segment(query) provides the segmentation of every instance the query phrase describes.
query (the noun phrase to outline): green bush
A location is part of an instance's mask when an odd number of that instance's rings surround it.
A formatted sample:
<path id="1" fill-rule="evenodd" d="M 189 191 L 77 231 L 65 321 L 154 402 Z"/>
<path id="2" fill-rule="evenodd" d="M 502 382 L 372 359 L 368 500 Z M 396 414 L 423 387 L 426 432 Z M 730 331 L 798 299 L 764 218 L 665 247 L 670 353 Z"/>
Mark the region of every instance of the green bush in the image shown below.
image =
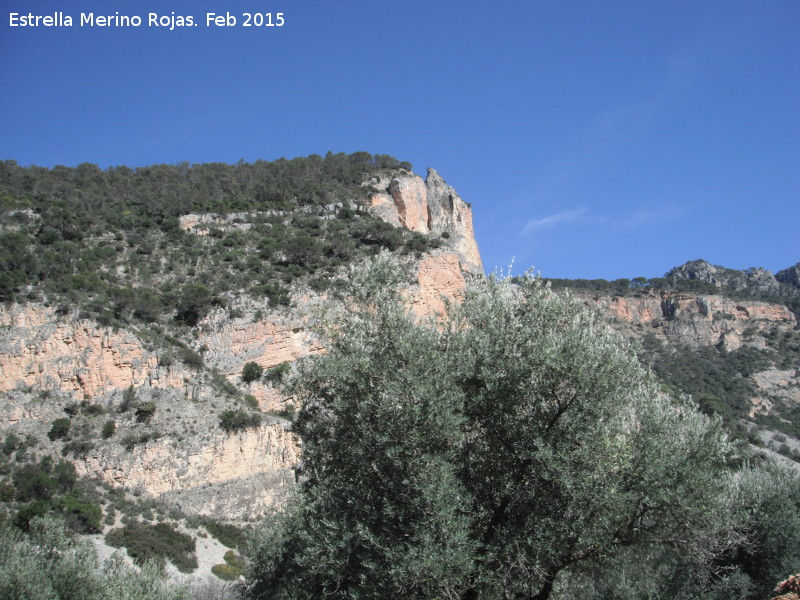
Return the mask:
<path id="1" fill-rule="evenodd" d="M 62 456 L 67 456 L 71 454 L 78 457 L 85 457 L 95 446 L 94 442 L 86 440 L 71 440 L 73 441 L 66 442 L 62 448 L 61 452 Z"/>
<path id="2" fill-rule="evenodd" d="M 249 428 L 254 428 L 260 426 L 262 417 L 258 414 L 250 413 L 240 410 L 226 410 L 220 414 L 220 427 L 227 433 L 239 431 Z"/>
<path id="3" fill-rule="evenodd" d="M 119 407 L 119 412 L 126 412 L 133 407 L 136 402 L 136 393 L 134 388 L 132 384 L 123 392 L 122 400 Z"/>
<path id="4" fill-rule="evenodd" d="M 147 443 L 148 441 L 157 439 L 161 436 L 158 432 L 152 431 L 154 432 L 145 432 L 139 435 L 133 434 L 129 434 L 123 437 L 120 441 L 120 443 L 126 450 L 131 451 L 135 446 Z"/>
<path id="5" fill-rule="evenodd" d="M 230 565 L 239 569 L 243 569 L 245 565 L 245 560 L 238 554 L 233 550 L 229 550 L 225 552 L 224 558 L 225 562 Z"/>
<path id="6" fill-rule="evenodd" d="M 131 521 L 123 527 L 111 530 L 105 537 L 107 543 L 113 547 L 126 547 L 129 554 L 138 565 L 152 559 L 163 563 L 164 559 L 169 559 L 176 568 L 185 574 L 197 569 L 197 560 L 195 554 L 195 542 L 193 538 L 174 529 L 174 527 L 166 523 L 151 525 Z"/>
<path id="7" fill-rule="evenodd" d="M 203 368 L 204 364 L 203 357 L 197 352 L 189 348 L 183 348 L 179 349 L 179 358 L 185 365 L 191 369 L 198 370 Z"/>
<path id="8" fill-rule="evenodd" d="M 83 413 L 89 416 L 98 416 L 106 413 L 106 411 L 104 407 L 99 404 L 94 403 L 84 402 L 81 407 Z"/>
<path id="9" fill-rule="evenodd" d="M 72 490 L 77 482 L 77 473 L 73 463 L 65 460 L 60 460 L 53 468 L 51 473 L 57 483 L 59 492 L 64 493 Z"/>
<path id="10" fill-rule="evenodd" d="M 237 548 L 241 549 L 245 546 L 247 539 L 246 533 L 239 527 L 229 524 L 219 522 L 205 517 L 201 522 L 205 529 L 221 543 L 229 548 Z"/>
<path id="11" fill-rule="evenodd" d="M 103 426 L 101 431 L 101 435 L 103 439 L 108 439 L 113 436 L 116 431 L 116 424 L 114 420 L 110 420 L 105 422 Z"/>
<path id="12" fill-rule="evenodd" d="M 67 417 L 55 419 L 53 422 L 50 430 L 48 433 L 48 438 L 53 441 L 64 438 L 68 435 L 71 425 L 71 420 Z"/>
<path id="13" fill-rule="evenodd" d="M 213 565 L 211 569 L 212 573 L 224 581 L 236 581 L 241 575 L 241 569 L 229 564 L 223 563 L 219 564 Z"/>
<path id="14" fill-rule="evenodd" d="M 142 423 L 149 423 L 153 416 L 156 410 L 156 405 L 153 401 L 149 401 L 140 404 L 136 407 L 135 411 L 135 415 L 137 422 Z"/>
<path id="15" fill-rule="evenodd" d="M 32 500 L 49 500 L 54 494 L 58 488 L 58 482 L 38 465 L 32 464 L 28 464 L 17 468 L 14 473 L 13 478 L 17 500 L 24 502 Z"/>
<path id="16" fill-rule="evenodd" d="M 71 494 L 66 496 L 58 498 L 53 504 L 54 508 L 64 516 L 67 527 L 71 530 L 77 533 L 84 533 L 89 534 L 101 532 L 101 526 L 102 512 L 100 507 L 80 495 L 75 494 Z"/>
<path id="17" fill-rule="evenodd" d="M 296 410 L 293 404 L 287 403 L 284 407 L 278 410 L 269 411 L 268 414 L 291 421 L 295 420 L 296 414 Z"/>
<path id="18" fill-rule="evenodd" d="M 281 382 L 291 369 L 290 361 L 285 361 L 268 370 L 264 376 L 265 381 L 274 384 Z"/>
<path id="19" fill-rule="evenodd" d="M 49 501 L 38 500 L 34 502 L 23 506 L 16 513 L 13 524 L 23 531 L 29 531 L 32 521 L 37 518 L 45 516 L 51 510 L 51 505 Z"/>
<path id="20" fill-rule="evenodd" d="M 15 487 L 11 484 L 3 482 L 0 482 L 0 502 L 9 502 L 13 500 L 15 496 L 16 492 Z"/>
<path id="21" fill-rule="evenodd" d="M 247 362 L 244 366 L 241 377 L 244 383 L 250 383 L 259 379 L 260 379 L 263 373 L 263 368 L 255 362 Z"/>
<path id="22" fill-rule="evenodd" d="M 2 453 L 9 456 L 22 446 L 22 442 L 18 436 L 12 432 L 6 434 L 2 447 Z"/>
<path id="23" fill-rule="evenodd" d="M 218 300 L 212 297 L 210 290 L 204 284 L 189 283 L 183 287 L 180 293 L 175 320 L 191 327 L 196 325 L 207 313 L 213 304 L 218 304 Z"/>

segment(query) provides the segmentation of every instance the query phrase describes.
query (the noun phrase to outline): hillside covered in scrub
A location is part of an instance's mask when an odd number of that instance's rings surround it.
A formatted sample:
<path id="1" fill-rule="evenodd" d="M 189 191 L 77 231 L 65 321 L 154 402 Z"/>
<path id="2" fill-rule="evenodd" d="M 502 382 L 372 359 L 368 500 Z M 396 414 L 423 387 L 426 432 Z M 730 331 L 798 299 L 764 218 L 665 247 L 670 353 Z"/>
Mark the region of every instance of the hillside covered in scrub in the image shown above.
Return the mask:
<path id="1" fill-rule="evenodd" d="M 800 459 L 800 371 L 800 288 L 797 265 L 774 274 L 759 267 L 742 271 L 712 265 L 698 259 L 673 269 L 660 278 L 639 278 L 614 280 L 547 280 L 555 290 L 568 289 L 588 303 L 603 306 L 615 327 L 627 337 L 642 345 L 641 360 L 650 366 L 672 393 L 690 395 L 706 413 L 721 415 L 734 432 L 795 460 Z"/>
<path id="2" fill-rule="evenodd" d="M 0 395 L 1 485 L 6 516 L 24 528 L 33 516 L 52 512 L 68 515 L 75 530 L 104 533 L 107 544 L 131 547 L 132 536 L 159 537 L 140 528 L 124 532 L 136 522 L 180 529 L 196 541 L 200 535 L 218 537 L 224 527 L 244 528 L 281 503 L 294 484 L 300 449 L 289 423 L 297 407 L 279 386 L 294 360 L 322 349 L 312 330 L 320 306 L 346 286 L 350 266 L 382 251 L 395 254 L 409 269 L 408 300 L 418 314 L 441 314 L 444 298 L 457 298 L 467 279 L 482 271 L 472 230 L 470 209 L 433 169 L 424 180 L 393 157 L 355 153 L 233 165 L 162 165 L 133 169 L 119 166 L 105 170 L 87 164 L 74 168 L 21 167 L 9 161 L 0 164 Z M 215 564 L 223 564 L 221 546 Z"/>
<path id="3" fill-rule="evenodd" d="M 580 592 L 586 598 L 677 597 L 761 598 L 772 584 L 800 570 L 797 552 L 773 550 L 770 535 L 800 541 L 800 482 L 767 459 L 768 454 L 795 466 L 800 456 L 800 291 L 797 265 L 773 275 L 761 268 L 738 272 L 695 260 L 655 279 L 500 281 L 485 277 L 468 204 L 431 168 L 424 179 L 394 157 L 360 152 L 252 163 L 99 168 L 89 164 L 48 169 L 0 162 L 0 526 L 30 569 L 37 569 L 36 540 L 49 539 L 62 550 L 71 543 L 48 518 L 57 517 L 104 556 L 123 548 L 118 574 L 134 581 L 131 562 L 214 580 L 237 580 L 244 571 L 252 598 L 295 597 L 317 598 L 340 589 L 354 597 L 562 598 Z M 684 441 L 697 451 L 688 463 L 681 454 Z M 659 492 L 668 472 L 680 478 Z M 710 519 L 728 510 L 730 521 Z"/>

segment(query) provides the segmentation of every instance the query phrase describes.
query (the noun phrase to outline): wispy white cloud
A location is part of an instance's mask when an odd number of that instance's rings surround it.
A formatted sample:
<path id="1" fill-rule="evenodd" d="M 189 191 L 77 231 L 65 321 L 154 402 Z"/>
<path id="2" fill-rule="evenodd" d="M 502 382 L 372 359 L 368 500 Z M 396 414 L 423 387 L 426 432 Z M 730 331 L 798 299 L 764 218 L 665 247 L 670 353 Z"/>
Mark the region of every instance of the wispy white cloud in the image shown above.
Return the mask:
<path id="1" fill-rule="evenodd" d="M 681 211 L 673 207 L 657 210 L 641 209 L 626 215 L 592 215 L 587 207 L 575 208 L 544 217 L 531 220 L 527 222 L 521 231 L 522 235 L 563 225 L 588 225 L 612 230 L 635 229 L 654 223 L 673 219 L 680 215 Z"/>
<path id="2" fill-rule="evenodd" d="M 522 234 L 528 234 L 535 230 L 548 229 L 560 224 L 571 223 L 582 220 L 588 214 L 588 209 L 584 207 L 560 212 L 549 216 L 528 221 L 522 230 Z"/>

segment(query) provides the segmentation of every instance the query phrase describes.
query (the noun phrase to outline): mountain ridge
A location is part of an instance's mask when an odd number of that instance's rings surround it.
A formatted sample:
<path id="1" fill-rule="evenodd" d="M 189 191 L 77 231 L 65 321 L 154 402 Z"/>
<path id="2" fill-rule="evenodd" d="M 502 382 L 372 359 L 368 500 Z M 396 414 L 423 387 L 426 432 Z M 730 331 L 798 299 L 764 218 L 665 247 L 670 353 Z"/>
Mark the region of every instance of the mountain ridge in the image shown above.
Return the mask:
<path id="1" fill-rule="evenodd" d="M 116 168 L 103 172 L 92 165 L 44 170 L 0 163 L 0 393 L 3 445 L 0 483 L 12 491 L 5 510 L 22 510 L 25 505 L 13 493 L 19 470 L 56 455 L 73 464 L 77 474 L 99 485 L 91 497 L 105 512 L 105 532 L 133 515 L 146 520 L 148 505 L 176 523 L 217 517 L 244 526 L 280 506 L 292 488 L 301 449 L 291 429 L 291 416 L 298 407 L 280 388 L 281 377 L 294 361 L 324 350 L 312 331 L 321 306 L 345 286 L 351 266 L 379 252 L 392 252 L 405 267 L 407 305 L 420 318 L 443 316 L 448 302 L 458 301 L 471 278 L 484 276 L 469 204 L 431 168 L 424 179 L 392 157 L 357 153 L 248 165 L 154 166 L 135 171 Z M 569 288 L 590 306 L 602 308 L 622 335 L 642 346 L 642 355 L 674 394 L 691 394 L 705 412 L 720 414 L 745 439 L 783 450 L 776 431 L 790 444 L 782 454 L 793 457 L 791 441 L 800 436 L 800 335 L 797 331 L 800 263 L 774 275 L 762 269 L 738 271 L 692 260 L 657 279 L 548 280 L 554 289 Z"/>

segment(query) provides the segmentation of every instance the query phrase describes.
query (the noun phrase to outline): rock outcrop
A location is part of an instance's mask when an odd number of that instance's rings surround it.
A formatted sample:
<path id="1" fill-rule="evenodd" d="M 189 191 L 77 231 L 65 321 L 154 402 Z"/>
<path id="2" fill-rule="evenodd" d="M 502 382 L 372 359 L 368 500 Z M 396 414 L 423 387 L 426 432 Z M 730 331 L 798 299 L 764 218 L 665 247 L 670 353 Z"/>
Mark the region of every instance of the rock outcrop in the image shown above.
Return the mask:
<path id="1" fill-rule="evenodd" d="M 409 302 L 414 313 L 421 317 L 440 317 L 446 314 L 446 302 L 458 302 L 463 296 L 466 286 L 466 282 L 461 271 L 459 256 L 453 253 L 441 253 L 426 257 L 420 261 L 417 271 L 418 286 L 413 287 L 409 294 Z"/>
<path id="2" fill-rule="evenodd" d="M 398 172 L 389 177 L 375 178 L 366 184 L 374 191 L 371 196 L 371 209 L 376 216 L 396 226 L 402 226 L 416 232 L 438 234 L 458 256 L 464 271 L 478 275 L 484 272 L 473 228 L 471 207 L 442 178 L 434 169 L 429 169 L 425 181 L 419 176 L 409 172 Z"/>
<path id="3" fill-rule="evenodd" d="M 281 411 L 292 401 L 266 380 L 243 383 L 241 375 L 245 363 L 254 362 L 266 369 L 322 351 L 322 345 L 311 332 L 314 308 L 326 298 L 299 288 L 293 291 L 291 310 L 270 307 L 268 300 L 242 296 L 227 299 L 226 308 L 213 308 L 194 328 L 164 331 L 134 324 L 114 328 L 35 302 L 0 307 L 0 427 L 38 440 L 38 450 L 56 456 L 62 453 L 64 440 L 47 440 L 50 423 L 71 411 L 70 441 L 80 443 L 71 457 L 79 474 L 181 507 L 188 514 L 223 515 L 227 520 L 256 517 L 281 500 L 294 481 L 293 467 L 299 458 L 298 441 L 283 420 L 265 416 L 263 425 L 228 434 L 220 428 L 219 414 L 226 409 L 241 410 L 241 393 L 253 396 L 262 411 Z M 439 236 L 443 245 L 420 257 L 407 259 L 417 281 L 406 290 L 410 310 L 422 318 L 443 316 L 448 302 L 457 302 L 465 291 L 467 274 L 482 274 L 481 260 L 473 234 L 471 208 L 431 169 L 426 180 L 410 173 L 397 171 L 391 178 L 373 182 L 372 209 L 386 221 L 421 233 Z M 254 214 L 183 215 L 179 228 L 200 236 L 219 230 L 247 230 Z M 152 419 L 138 420 L 134 409 L 144 404 L 155 406 Z M 115 435 L 101 439 L 100 426 L 109 419 L 115 422 Z M 125 392 L 131 388 L 136 399 L 127 411 L 122 408 Z M 183 363 L 182 350 L 195 352 L 193 362 Z M 240 395 L 225 392 L 233 385 Z M 84 405 L 93 407 L 91 411 L 81 412 Z"/>
<path id="4" fill-rule="evenodd" d="M 650 291 L 631 296 L 604 297 L 597 295 L 583 297 L 587 304 L 602 307 L 611 319 L 615 328 L 632 341 L 652 335 L 666 354 L 690 352 L 705 347 L 717 347 L 724 356 L 742 349 L 750 352 L 748 360 L 759 357 L 758 361 L 742 378 L 753 392 L 746 400 L 751 405 L 747 415 L 752 419 L 760 415 L 773 415 L 800 405 L 800 371 L 795 366 L 796 360 L 785 361 L 785 344 L 796 337 L 797 318 L 785 305 L 757 300 L 736 300 L 720 295 L 713 295 Z"/>
<path id="5" fill-rule="evenodd" d="M 778 584 L 774 591 L 780 595 L 773 598 L 770 600 L 800 600 L 800 574 L 789 577 Z"/>
<path id="6" fill-rule="evenodd" d="M 775 277 L 779 282 L 796 287 L 800 288 L 800 262 L 793 266 L 776 273 Z"/>
<path id="7" fill-rule="evenodd" d="M 95 397 L 114 390 L 147 384 L 153 387 L 177 387 L 183 385 L 184 371 L 178 366 L 159 366 L 157 353 L 147 348 L 135 332 L 104 327 L 71 314 L 59 315 L 51 308 L 40 304 L 33 303 L 24 305 L 13 305 L 0 309 L 0 391 L 26 387 L 38 390 L 54 390 L 79 393 L 80 397 Z"/>
<path id="8" fill-rule="evenodd" d="M 280 502 L 295 482 L 293 469 L 299 458 L 300 449 L 297 438 L 278 422 L 237 433 L 227 434 L 218 430 L 187 443 L 178 443 L 173 436 L 166 436 L 134 448 L 129 452 L 110 445 L 101 446 L 76 463 L 78 474 L 141 493 L 150 498 L 157 498 L 190 514 L 211 516 L 224 515 L 226 519 L 252 518 L 263 514 Z"/>
<path id="9" fill-rule="evenodd" d="M 719 288 L 736 291 L 746 289 L 756 293 L 767 294 L 776 292 L 779 287 L 779 282 L 771 272 L 762 268 L 752 268 L 745 271 L 731 269 L 711 264 L 703 260 L 695 260 L 670 270 L 665 277 L 672 280 L 694 280 L 712 284 Z"/>
<path id="10" fill-rule="evenodd" d="M 607 301 L 607 313 L 615 320 L 633 325 L 646 326 L 654 333 L 675 342 L 681 342 L 693 347 L 721 344 L 727 350 L 735 350 L 742 346 L 742 335 L 748 330 L 748 344 L 759 346 L 759 336 L 776 324 L 791 329 L 797 324 L 794 314 L 784 305 L 758 301 L 737 301 L 718 295 L 698 295 L 662 292 L 630 297 L 615 297 Z"/>

